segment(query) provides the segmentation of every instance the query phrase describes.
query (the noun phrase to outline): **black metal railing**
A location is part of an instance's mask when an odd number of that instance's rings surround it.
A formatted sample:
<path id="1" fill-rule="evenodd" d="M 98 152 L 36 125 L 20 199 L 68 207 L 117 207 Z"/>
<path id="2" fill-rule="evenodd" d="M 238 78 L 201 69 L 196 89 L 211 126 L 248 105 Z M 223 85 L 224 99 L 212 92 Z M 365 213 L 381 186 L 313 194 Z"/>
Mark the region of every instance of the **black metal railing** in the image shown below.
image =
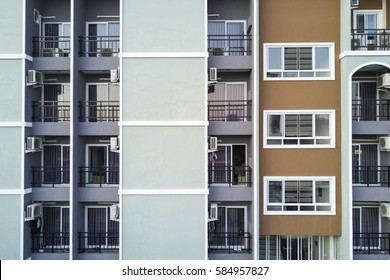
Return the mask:
<path id="1" fill-rule="evenodd" d="M 374 99 L 372 100 L 363 101 L 359 100 L 352 100 L 352 119 L 355 121 L 390 121 L 390 100 L 382 99 Z"/>
<path id="2" fill-rule="evenodd" d="M 65 253 L 69 252 L 69 232 L 54 232 L 50 233 L 40 232 L 36 232 L 31 234 L 31 249 L 32 253 Z"/>
<path id="3" fill-rule="evenodd" d="M 115 121 L 119 121 L 120 117 L 120 110 L 119 101 L 79 101 L 79 121 L 83 122 L 87 121 L 90 122 Z"/>
<path id="4" fill-rule="evenodd" d="M 221 185 L 225 186 L 228 185 L 229 187 L 236 186 L 245 186 L 250 187 L 252 183 L 252 170 L 250 166 L 225 166 L 216 165 L 208 167 L 208 182 L 209 186 Z"/>
<path id="5" fill-rule="evenodd" d="M 354 253 L 367 254 L 390 254 L 390 233 L 353 233 L 353 247 Z"/>
<path id="6" fill-rule="evenodd" d="M 208 35 L 208 51 L 211 56 L 244 56 L 252 54 L 252 35 Z"/>
<path id="7" fill-rule="evenodd" d="M 359 184 L 364 185 L 367 187 L 373 186 L 390 187 L 390 166 L 352 166 L 352 176 L 353 184 Z"/>
<path id="8" fill-rule="evenodd" d="M 390 29 L 353 29 L 351 34 L 352 42 L 351 46 L 352 50 L 390 50 Z"/>
<path id="9" fill-rule="evenodd" d="M 70 36 L 46 36 L 42 37 L 33 37 L 33 57 L 68 57 L 71 49 L 71 43 Z"/>
<path id="10" fill-rule="evenodd" d="M 54 187 L 60 185 L 69 184 L 70 180 L 70 170 L 69 166 L 31 166 L 32 174 L 32 187 Z"/>
<path id="11" fill-rule="evenodd" d="M 120 36 L 79 36 L 79 55 L 82 57 L 105 57 L 118 56 L 120 43 Z"/>
<path id="12" fill-rule="evenodd" d="M 119 251 L 119 232 L 78 232 L 78 249 L 79 253 L 96 253 L 115 252 Z"/>
<path id="13" fill-rule="evenodd" d="M 70 101 L 32 101 L 32 122 L 55 122 L 70 121 Z"/>
<path id="14" fill-rule="evenodd" d="M 208 121 L 252 121 L 252 100 L 230 100 L 228 101 L 208 101 Z"/>
<path id="15" fill-rule="evenodd" d="M 96 186 L 103 187 L 113 185 L 119 185 L 119 166 L 97 166 L 93 167 L 79 167 L 79 187 Z"/>
<path id="16" fill-rule="evenodd" d="M 217 252 L 230 254 L 233 253 L 246 253 L 250 254 L 252 251 L 252 237 L 251 233 L 247 232 L 240 231 L 238 232 L 213 232 L 209 233 L 208 240 L 208 249 L 209 253 L 219 253 Z"/>

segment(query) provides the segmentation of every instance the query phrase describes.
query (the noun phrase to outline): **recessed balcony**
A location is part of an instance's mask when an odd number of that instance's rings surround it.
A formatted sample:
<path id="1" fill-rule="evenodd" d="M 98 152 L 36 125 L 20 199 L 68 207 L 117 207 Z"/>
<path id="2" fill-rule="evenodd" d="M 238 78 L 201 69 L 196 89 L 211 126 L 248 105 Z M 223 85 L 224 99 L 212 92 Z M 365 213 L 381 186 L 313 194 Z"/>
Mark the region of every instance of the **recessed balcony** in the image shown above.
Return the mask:
<path id="1" fill-rule="evenodd" d="M 358 255 L 386 255 L 386 259 L 390 259 L 389 255 L 390 255 L 390 232 L 385 232 L 383 233 L 353 233 L 353 245 L 354 259 Z M 377 260 L 377 256 L 372 256 L 376 258 Z"/>
<path id="2" fill-rule="evenodd" d="M 351 43 L 351 49 L 355 51 L 379 51 L 390 50 L 390 29 L 353 29 L 351 33 L 352 42 Z"/>
<path id="3" fill-rule="evenodd" d="M 118 57 L 120 50 L 119 48 L 120 44 L 120 36 L 79 36 L 79 55 L 82 57 Z"/>

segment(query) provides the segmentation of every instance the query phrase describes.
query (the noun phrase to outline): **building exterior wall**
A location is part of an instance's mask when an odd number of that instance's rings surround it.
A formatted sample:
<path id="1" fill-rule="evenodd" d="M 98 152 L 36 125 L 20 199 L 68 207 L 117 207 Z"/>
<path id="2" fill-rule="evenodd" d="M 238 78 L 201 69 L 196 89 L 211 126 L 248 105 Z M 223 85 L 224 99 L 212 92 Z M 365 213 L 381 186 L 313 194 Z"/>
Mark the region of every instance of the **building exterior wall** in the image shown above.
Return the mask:
<path id="1" fill-rule="evenodd" d="M 335 44 L 335 79 L 328 81 L 279 81 L 263 80 L 263 69 L 260 69 L 260 110 L 311 110 L 330 109 L 336 111 L 335 148 L 314 149 L 298 148 L 281 148 L 275 149 L 263 148 L 264 143 L 260 138 L 260 176 L 336 176 L 336 214 L 323 216 L 313 215 L 308 216 L 290 215 L 263 215 L 263 193 L 260 191 L 260 234 L 267 235 L 326 235 L 341 236 L 342 199 L 341 194 L 341 154 L 340 97 L 340 75 L 338 58 L 340 34 L 340 22 L 337 16 L 331 17 L 321 17 L 323 13 L 336 15 L 340 13 L 339 1 L 330 1 L 318 3 L 311 1 L 260 1 L 260 35 L 261 49 L 263 43 L 306 43 L 329 42 Z M 263 116 L 260 116 L 260 124 L 263 124 Z M 264 55 L 260 65 L 265 64 Z M 264 187 L 260 179 L 260 190 Z M 267 133 L 262 127 L 260 133 Z M 272 17 L 266 15 L 273 13 Z"/>

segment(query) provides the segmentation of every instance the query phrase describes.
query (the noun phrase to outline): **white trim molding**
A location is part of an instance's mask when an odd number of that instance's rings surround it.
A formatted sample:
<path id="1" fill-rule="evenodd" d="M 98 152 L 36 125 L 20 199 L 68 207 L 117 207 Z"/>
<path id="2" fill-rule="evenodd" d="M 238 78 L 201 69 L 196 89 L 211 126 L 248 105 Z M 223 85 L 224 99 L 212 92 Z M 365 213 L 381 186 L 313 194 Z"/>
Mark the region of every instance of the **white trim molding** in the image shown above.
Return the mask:
<path id="1" fill-rule="evenodd" d="M 182 189 L 149 189 L 151 190 L 145 189 L 122 189 L 118 191 L 119 196 L 120 195 L 208 195 L 210 190 L 206 189 L 190 189 L 186 190 Z"/>

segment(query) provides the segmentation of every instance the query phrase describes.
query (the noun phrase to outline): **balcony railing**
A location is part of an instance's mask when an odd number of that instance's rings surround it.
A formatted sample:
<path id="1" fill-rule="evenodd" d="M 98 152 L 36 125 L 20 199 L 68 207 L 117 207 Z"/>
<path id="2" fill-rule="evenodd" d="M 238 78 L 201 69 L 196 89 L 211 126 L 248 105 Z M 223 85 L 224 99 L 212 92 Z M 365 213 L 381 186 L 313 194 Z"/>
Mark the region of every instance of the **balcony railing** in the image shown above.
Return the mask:
<path id="1" fill-rule="evenodd" d="M 353 233 L 353 247 L 354 253 L 365 254 L 390 254 L 390 233 Z"/>
<path id="2" fill-rule="evenodd" d="M 79 167 L 79 183 L 80 187 L 88 187 L 86 186 L 95 187 L 108 187 L 114 185 L 119 185 L 119 166 L 98 166 L 96 167 Z"/>
<path id="3" fill-rule="evenodd" d="M 208 35 L 208 51 L 211 56 L 246 56 L 252 54 L 252 35 Z"/>
<path id="4" fill-rule="evenodd" d="M 352 166 L 352 176 L 353 184 L 363 185 L 367 187 L 374 187 L 372 186 L 381 187 L 390 187 L 390 166 Z"/>
<path id="5" fill-rule="evenodd" d="M 390 121 L 390 100 L 384 99 L 375 99 L 373 100 L 362 101 L 360 100 L 352 100 L 352 119 L 355 121 Z"/>
<path id="6" fill-rule="evenodd" d="M 351 34 L 352 42 L 352 47 L 351 45 L 352 50 L 390 50 L 390 29 L 353 29 Z"/>
<path id="7" fill-rule="evenodd" d="M 70 121 L 70 101 L 32 101 L 32 122 L 55 122 Z"/>
<path id="8" fill-rule="evenodd" d="M 208 238 L 208 249 L 209 253 L 229 253 L 227 254 L 236 253 L 246 253 L 250 254 L 252 251 L 252 237 L 251 233 L 247 232 L 210 232 Z"/>
<path id="9" fill-rule="evenodd" d="M 82 122 L 88 121 L 89 122 L 98 122 L 109 121 L 113 122 L 115 121 L 119 121 L 120 117 L 120 110 L 119 101 L 79 101 L 79 120 Z"/>
<path id="10" fill-rule="evenodd" d="M 80 52 L 80 56 L 85 57 L 85 56 L 90 57 L 105 57 L 118 56 L 120 43 L 120 36 L 80 36 L 79 38 Z"/>
<path id="11" fill-rule="evenodd" d="M 79 253 L 98 253 L 115 252 L 119 252 L 119 232 L 78 232 L 78 247 Z"/>
<path id="12" fill-rule="evenodd" d="M 71 49 L 71 43 L 70 36 L 46 36 L 42 37 L 33 37 L 33 57 L 68 57 Z"/>
<path id="13" fill-rule="evenodd" d="M 252 100 L 230 100 L 228 101 L 208 101 L 208 117 L 209 121 L 252 121 Z"/>
<path id="14" fill-rule="evenodd" d="M 31 234 L 31 249 L 32 253 L 65 253 L 69 252 L 69 232 L 56 232 L 48 233 L 36 232 Z"/>
<path id="15" fill-rule="evenodd" d="M 53 187 L 69 184 L 70 180 L 70 168 L 67 166 L 32 166 L 32 187 Z"/>
<path id="16" fill-rule="evenodd" d="M 252 183 L 251 177 L 252 171 L 250 166 L 220 166 L 217 165 L 213 166 L 209 166 L 208 171 L 209 180 L 208 182 L 209 186 L 230 186 L 228 187 L 237 186 L 245 186 L 250 187 Z"/>

